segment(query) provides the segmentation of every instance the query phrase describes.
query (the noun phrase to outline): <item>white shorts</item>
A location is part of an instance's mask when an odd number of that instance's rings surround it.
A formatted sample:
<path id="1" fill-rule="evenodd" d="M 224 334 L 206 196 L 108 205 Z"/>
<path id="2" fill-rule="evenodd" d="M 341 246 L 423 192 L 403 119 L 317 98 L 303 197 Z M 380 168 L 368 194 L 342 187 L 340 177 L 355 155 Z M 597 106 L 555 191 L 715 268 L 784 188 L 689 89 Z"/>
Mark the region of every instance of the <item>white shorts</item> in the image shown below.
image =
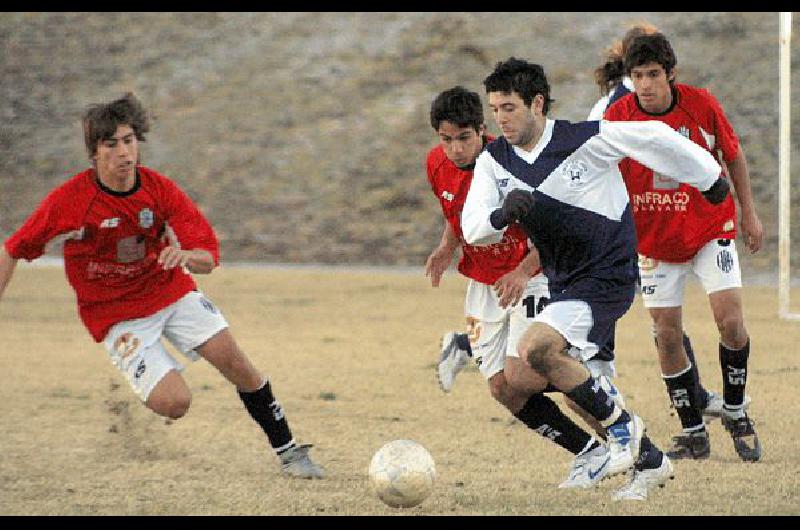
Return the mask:
<path id="1" fill-rule="evenodd" d="M 110 356 L 111 362 L 123 373 L 138 397 L 145 402 L 154 388 L 170 370 L 182 371 L 185 367 L 167 351 L 161 340 L 162 335 L 192 363 L 200 358 L 195 349 L 203 344 L 219 332 L 228 327 L 228 323 L 218 309 L 200 291 L 191 291 L 172 304 L 147 317 L 119 322 L 110 329 L 103 342 Z"/>
<path id="2" fill-rule="evenodd" d="M 517 346 L 519 340 L 532 322 L 534 317 L 549 301 L 549 291 L 546 277 L 539 273 L 528 282 L 520 302 L 515 306 L 503 309 L 499 305 L 497 296 L 492 286 L 470 280 L 468 286 L 465 301 L 465 312 L 469 339 L 475 361 L 480 371 L 487 380 L 504 369 L 506 356 L 518 357 Z"/>
<path id="3" fill-rule="evenodd" d="M 662 262 L 640 255 L 639 260 L 642 298 L 645 308 L 678 307 L 683 306 L 684 290 L 688 273 L 693 272 L 700 281 L 707 294 L 732 288 L 741 288 L 742 284 L 738 255 L 734 239 L 715 239 L 706 244 L 690 261 L 679 263 Z"/>
<path id="4" fill-rule="evenodd" d="M 559 332 L 568 343 L 567 353 L 572 357 L 582 362 L 590 372 L 593 378 L 597 379 L 601 376 L 612 378 L 616 377 L 615 362 L 591 358 L 599 352 L 601 346 L 590 341 L 588 335 L 595 323 L 590 305 L 586 302 L 577 300 L 568 300 L 550 303 L 532 320 L 546 324 Z"/>

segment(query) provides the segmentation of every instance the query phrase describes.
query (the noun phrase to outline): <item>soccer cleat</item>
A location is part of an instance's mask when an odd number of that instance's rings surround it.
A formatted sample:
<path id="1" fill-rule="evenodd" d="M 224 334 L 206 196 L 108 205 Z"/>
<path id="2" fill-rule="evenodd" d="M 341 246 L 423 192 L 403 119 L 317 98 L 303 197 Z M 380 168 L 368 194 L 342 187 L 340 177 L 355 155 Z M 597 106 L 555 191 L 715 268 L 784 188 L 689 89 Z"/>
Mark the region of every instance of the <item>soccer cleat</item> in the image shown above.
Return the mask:
<path id="1" fill-rule="evenodd" d="M 441 389 L 445 392 L 450 392 L 453 386 L 456 375 L 465 367 L 468 362 L 469 354 L 464 350 L 459 348 L 457 342 L 457 334 L 454 332 L 449 332 L 443 335 L 440 356 L 437 368 L 437 378 Z"/>
<path id="2" fill-rule="evenodd" d="M 644 424 L 640 417 L 630 412 L 631 419 L 627 422 L 614 424 L 607 428 L 607 440 L 609 451 L 611 458 L 608 467 L 607 475 L 610 476 L 625 472 L 632 467 L 639 456 L 640 450 L 641 440 L 644 433 Z"/>
<path id="3" fill-rule="evenodd" d="M 706 407 L 702 411 L 703 416 L 710 417 L 722 417 L 724 414 L 724 399 L 723 395 L 712 391 L 707 391 L 708 398 Z M 749 395 L 745 395 L 742 408 L 744 411 L 748 408 L 751 402 L 751 398 Z"/>
<path id="4" fill-rule="evenodd" d="M 760 460 L 762 452 L 759 440 L 754 428 L 754 424 L 747 414 L 743 414 L 742 416 L 737 418 L 726 415 L 722 416 L 722 423 L 731 435 L 733 440 L 736 451 L 743 461 L 755 462 Z"/>
<path id="5" fill-rule="evenodd" d="M 602 445 L 591 450 L 577 455 L 574 460 L 568 478 L 558 486 L 559 489 L 578 488 L 589 488 L 598 484 L 602 479 L 606 477 L 610 460 L 610 454 L 608 449 Z"/>
<path id="6" fill-rule="evenodd" d="M 283 472 L 290 476 L 307 479 L 320 478 L 324 477 L 324 469 L 312 461 L 308 453 L 312 445 L 310 444 L 302 444 L 304 445 L 295 446 L 287 450 L 279 455 Z"/>
<path id="7" fill-rule="evenodd" d="M 674 468 L 669 458 L 663 454 L 660 467 L 649 469 L 634 469 L 632 476 L 627 484 L 612 494 L 612 499 L 616 501 L 625 500 L 646 500 L 650 491 L 657 487 L 662 487 L 666 484 L 667 480 L 674 478 Z"/>
<path id="8" fill-rule="evenodd" d="M 703 430 L 699 432 L 679 435 L 672 438 L 673 446 L 666 454 L 670 459 L 707 459 L 710 455 L 710 443 L 707 431 Z"/>

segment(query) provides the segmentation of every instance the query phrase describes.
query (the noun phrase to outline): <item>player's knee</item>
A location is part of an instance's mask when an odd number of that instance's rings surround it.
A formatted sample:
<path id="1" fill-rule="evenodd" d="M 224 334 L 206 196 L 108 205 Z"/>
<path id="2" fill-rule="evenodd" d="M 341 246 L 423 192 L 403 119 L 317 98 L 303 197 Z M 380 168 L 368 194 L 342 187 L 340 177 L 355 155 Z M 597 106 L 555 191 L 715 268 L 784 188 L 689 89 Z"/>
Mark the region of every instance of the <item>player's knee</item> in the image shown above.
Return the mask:
<path id="1" fill-rule="evenodd" d="M 733 348 L 738 349 L 744 346 L 747 341 L 747 334 L 743 320 L 740 315 L 727 315 L 717 320 L 717 326 L 723 343 Z"/>
<path id="2" fill-rule="evenodd" d="M 179 419 L 187 414 L 191 404 L 191 394 L 187 392 L 182 392 L 171 396 L 166 396 L 154 399 L 148 399 L 146 405 L 153 411 L 162 416 L 175 420 Z"/>
<path id="3" fill-rule="evenodd" d="M 503 372 L 500 372 L 489 379 L 489 389 L 492 396 L 495 400 L 505 405 L 506 398 L 508 393 L 508 383 Z"/>
<path id="4" fill-rule="evenodd" d="M 168 410 L 168 416 L 172 419 L 176 420 L 186 415 L 190 407 L 191 403 L 191 396 L 181 396 L 181 397 L 172 402 Z"/>

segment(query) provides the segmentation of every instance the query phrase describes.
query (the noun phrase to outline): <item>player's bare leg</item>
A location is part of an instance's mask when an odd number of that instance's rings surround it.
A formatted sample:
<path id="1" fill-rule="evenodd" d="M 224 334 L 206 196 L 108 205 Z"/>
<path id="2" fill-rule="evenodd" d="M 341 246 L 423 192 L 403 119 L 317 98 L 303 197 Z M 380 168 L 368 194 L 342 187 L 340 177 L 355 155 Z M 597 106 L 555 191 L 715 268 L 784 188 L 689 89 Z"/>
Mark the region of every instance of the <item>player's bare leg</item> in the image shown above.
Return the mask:
<path id="1" fill-rule="evenodd" d="M 182 376 L 175 370 L 170 370 L 156 385 L 150 393 L 145 403 L 146 406 L 158 414 L 173 419 L 178 419 L 184 416 L 188 412 L 191 402 L 191 392 Z"/>
<path id="2" fill-rule="evenodd" d="M 542 393 L 548 385 L 546 379 L 534 371 L 519 358 L 507 356 L 504 363 L 505 368 L 489 379 L 490 390 L 494 398 L 509 409 L 512 414 L 529 428 L 564 448 L 576 457 L 567 479 L 560 484 L 559 488 L 590 487 L 598 482 L 603 476 L 595 474 L 596 470 L 604 468 L 608 460 L 606 448 L 572 421 L 551 398 Z"/>
<path id="3" fill-rule="evenodd" d="M 698 384 L 692 373 L 692 365 L 686 353 L 684 346 L 682 318 L 682 308 L 678 307 L 650 308 L 649 312 L 653 321 L 662 376 L 666 386 L 671 403 L 678 415 L 682 426 L 682 434 L 673 437 L 673 447 L 667 454 L 672 459 L 704 459 L 710 456 L 710 441 L 703 421 Z"/>
<path id="4" fill-rule="evenodd" d="M 719 356 L 723 374 L 724 414 L 722 418 L 723 424 L 732 436 L 737 453 L 744 461 L 758 461 L 761 456 L 761 446 L 753 424 L 745 410 L 745 392 L 750 342 L 744 323 L 740 288 L 733 288 L 709 294 L 709 300 L 720 335 Z"/>
<path id="5" fill-rule="evenodd" d="M 549 325 L 539 322 L 534 322 L 525 333 L 519 343 L 518 350 L 520 356 L 528 361 L 531 367 L 597 420 L 606 429 L 611 459 L 606 473 L 610 475 L 626 471 L 635 465 L 637 470 L 658 469 L 664 462 L 663 455 L 644 434 L 644 424 L 640 418 L 619 407 L 606 393 L 581 363 L 566 354 L 568 344 L 561 334 Z"/>
<path id="6" fill-rule="evenodd" d="M 264 378 L 240 349 L 228 329 L 224 329 L 196 349 L 198 353 L 220 371 L 225 378 L 243 392 L 254 392 L 264 384 Z"/>
<path id="7" fill-rule="evenodd" d="M 232 383 L 236 386 L 240 396 L 249 414 L 261 427 L 267 436 L 271 445 L 281 460 L 282 468 L 286 474 L 303 478 L 321 478 L 325 475 L 323 469 L 313 462 L 308 455 L 308 449 L 312 446 L 308 444 L 297 446 L 291 433 L 281 405 L 274 396 L 270 384 L 252 364 L 240 349 L 228 329 L 223 329 L 195 350 L 214 366 Z"/>

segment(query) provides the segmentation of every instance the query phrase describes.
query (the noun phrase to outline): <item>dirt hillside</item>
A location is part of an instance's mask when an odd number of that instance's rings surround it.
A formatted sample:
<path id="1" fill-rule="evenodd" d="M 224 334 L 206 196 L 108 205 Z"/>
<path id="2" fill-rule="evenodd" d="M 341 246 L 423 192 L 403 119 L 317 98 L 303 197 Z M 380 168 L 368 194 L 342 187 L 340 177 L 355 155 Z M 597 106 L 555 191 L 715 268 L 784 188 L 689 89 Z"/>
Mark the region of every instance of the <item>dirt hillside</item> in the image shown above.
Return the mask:
<path id="1" fill-rule="evenodd" d="M 679 80 L 709 88 L 720 99 L 746 150 L 758 206 L 766 231 L 764 253 L 743 259 L 746 269 L 772 273 L 777 265 L 778 13 L 646 13 L 621 16 L 617 13 L 237 13 L 215 14 L 169 13 L 45 14 L 7 13 L 0 15 L 0 41 L 3 51 L 0 86 L 0 238 L 14 231 L 48 190 L 87 165 L 78 119 L 88 103 L 107 100 L 133 89 L 157 118 L 143 150 L 144 162 L 170 175 L 194 197 L 218 229 L 225 260 L 420 265 L 438 240 L 441 228 L 439 209 L 424 179 L 424 156 L 436 140 L 427 119 L 431 99 L 441 90 L 460 83 L 483 94 L 481 82 L 496 62 L 513 55 L 542 63 L 548 75 L 556 101 L 550 116 L 573 120 L 583 119 L 599 94 L 591 78 L 604 47 L 623 33 L 628 22 L 648 19 L 671 37 L 679 59 Z M 800 101 L 800 52 L 795 45 L 793 99 L 796 118 Z M 796 175 L 800 156 L 795 147 L 793 168 Z"/>

